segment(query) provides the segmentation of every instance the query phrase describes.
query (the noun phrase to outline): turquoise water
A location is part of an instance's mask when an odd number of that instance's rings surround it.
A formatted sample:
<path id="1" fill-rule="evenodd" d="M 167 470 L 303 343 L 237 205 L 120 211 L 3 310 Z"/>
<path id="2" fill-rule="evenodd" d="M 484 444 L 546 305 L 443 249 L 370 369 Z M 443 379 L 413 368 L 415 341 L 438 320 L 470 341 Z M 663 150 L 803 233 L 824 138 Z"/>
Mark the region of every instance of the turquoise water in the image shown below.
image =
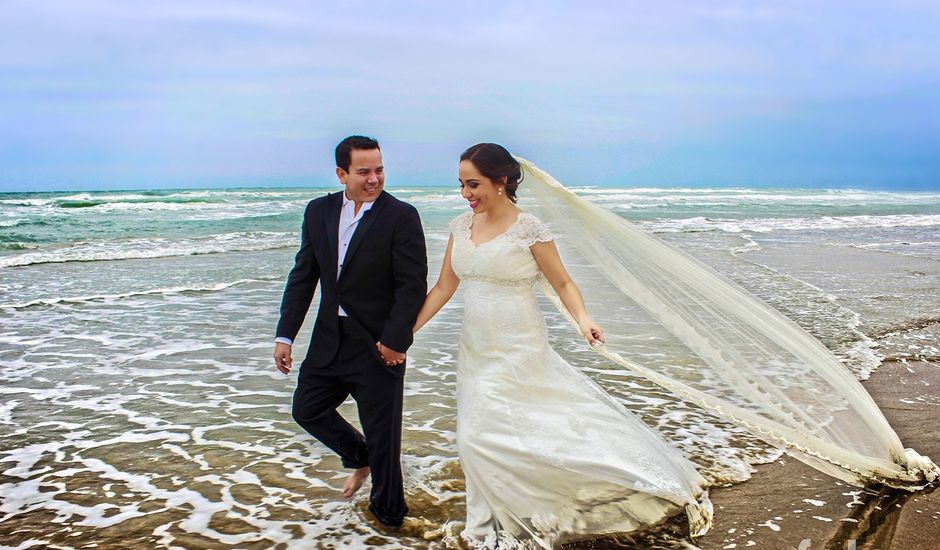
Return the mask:
<path id="1" fill-rule="evenodd" d="M 270 358 L 280 294 L 296 248 L 303 206 L 328 189 L 256 189 L 2 194 L 0 204 L 0 545 L 24 548 L 50 546 L 233 548 L 406 546 L 429 547 L 462 519 L 462 486 L 454 439 L 454 361 L 461 308 L 460 295 L 420 334 L 409 356 L 403 440 L 409 503 L 423 525 L 393 537 L 368 523 L 361 495 L 351 502 L 337 498 L 344 474 L 333 456 L 294 425 L 288 409 L 294 379 L 277 373 Z M 919 328 L 937 322 L 940 297 L 940 194 L 841 190 L 577 188 L 580 193 L 698 257 L 770 303 L 822 340 L 858 377 L 865 377 L 884 357 L 938 360 L 940 353 L 934 340 L 915 337 Z M 748 464 L 775 456 L 761 444 L 588 354 L 562 318 L 546 308 L 554 342 L 560 351 L 689 455 L 710 479 L 723 482 L 747 478 Z M 419 208 L 427 234 L 433 283 L 446 245 L 448 221 L 467 208 L 455 188 L 387 187 L 389 191 Z M 592 274 L 571 266 L 590 306 Z M 298 357 L 306 347 L 309 322 L 296 344 Z M 625 321 L 607 332 L 643 329 Z M 650 361 L 662 361 L 664 349 L 650 349 Z"/>
<path id="2" fill-rule="evenodd" d="M 260 189 L 53 193 L 0 193 L 0 248 L 6 266 L 15 263 L 8 251 L 36 251 L 52 249 L 57 245 L 93 241 L 100 244 L 124 241 L 127 254 L 133 254 L 134 245 L 147 243 L 143 239 L 236 240 L 255 233 L 255 247 L 272 246 L 280 241 L 266 241 L 296 231 L 298 217 L 309 198 L 327 192 L 328 188 Z M 727 189 L 580 188 L 582 194 L 655 231 L 751 230 L 755 231 L 908 227 L 937 227 L 940 223 L 940 194 L 841 190 Z M 397 196 L 420 207 L 426 223 L 433 227 L 463 206 L 455 188 L 391 189 Z M 221 252 L 248 246 L 240 241 Z M 115 250 L 114 259 L 121 259 L 121 254 Z M 129 239 L 142 239 L 138 244 Z"/>

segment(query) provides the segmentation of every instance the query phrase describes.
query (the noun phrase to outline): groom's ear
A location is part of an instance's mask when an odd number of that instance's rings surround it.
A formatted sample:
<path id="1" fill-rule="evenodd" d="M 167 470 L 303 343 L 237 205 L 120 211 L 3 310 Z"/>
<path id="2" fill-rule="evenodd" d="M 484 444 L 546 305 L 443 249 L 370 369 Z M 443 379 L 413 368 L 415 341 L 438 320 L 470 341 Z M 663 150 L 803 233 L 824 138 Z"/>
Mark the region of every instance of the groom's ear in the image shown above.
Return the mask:
<path id="1" fill-rule="evenodd" d="M 336 174 L 340 182 L 345 186 L 346 182 L 347 172 L 340 167 L 336 167 Z"/>

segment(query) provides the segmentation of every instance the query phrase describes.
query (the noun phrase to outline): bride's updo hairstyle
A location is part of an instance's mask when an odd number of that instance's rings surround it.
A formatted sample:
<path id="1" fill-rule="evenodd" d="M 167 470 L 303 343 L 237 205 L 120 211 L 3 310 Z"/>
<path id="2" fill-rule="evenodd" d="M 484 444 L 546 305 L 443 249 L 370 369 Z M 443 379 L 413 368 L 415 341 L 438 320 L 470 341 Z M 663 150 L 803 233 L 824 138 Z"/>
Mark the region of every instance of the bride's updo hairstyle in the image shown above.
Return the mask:
<path id="1" fill-rule="evenodd" d="M 506 178 L 505 191 L 512 204 L 517 202 L 516 192 L 523 179 L 522 169 L 518 161 L 503 147 L 494 143 L 480 143 L 470 147 L 460 155 L 460 161 L 470 161 L 482 175 L 494 182 L 498 182 L 504 177 Z"/>

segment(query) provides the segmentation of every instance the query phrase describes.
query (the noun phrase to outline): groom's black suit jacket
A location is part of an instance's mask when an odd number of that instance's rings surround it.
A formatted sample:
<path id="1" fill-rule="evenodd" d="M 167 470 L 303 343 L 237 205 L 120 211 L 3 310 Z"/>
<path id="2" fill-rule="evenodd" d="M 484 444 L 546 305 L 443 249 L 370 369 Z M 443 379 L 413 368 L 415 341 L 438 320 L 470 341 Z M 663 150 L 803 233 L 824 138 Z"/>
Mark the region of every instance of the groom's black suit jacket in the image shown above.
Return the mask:
<path id="1" fill-rule="evenodd" d="M 306 208 L 301 233 L 301 246 L 287 281 L 281 305 L 277 336 L 295 339 L 309 308 L 316 286 L 320 284 L 321 298 L 312 337 L 304 363 L 319 366 L 328 365 L 336 355 L 340 340 L 337 306 L 341 305 L 351 320 L 360 326 L 371 338 L 396 351 L 405 352 L 413 342 L 413 326 L 427 293 L 427 260 L 424 234 L 417 209 L 383 191 L 370 209 L 362 217 L 349 243 L 340 276 L 337 281 L 337 254 L 339 223 L 343 199 L 341 191 L 312 200 Z"/>

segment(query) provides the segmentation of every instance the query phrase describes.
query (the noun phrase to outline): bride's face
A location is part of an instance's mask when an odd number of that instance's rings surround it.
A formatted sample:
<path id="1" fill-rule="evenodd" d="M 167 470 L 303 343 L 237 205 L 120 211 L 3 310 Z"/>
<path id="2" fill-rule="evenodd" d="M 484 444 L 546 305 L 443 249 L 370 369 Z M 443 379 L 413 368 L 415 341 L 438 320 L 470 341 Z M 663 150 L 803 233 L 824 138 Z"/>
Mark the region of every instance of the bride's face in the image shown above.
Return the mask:
<path id="1" fill-rule="evenodd" d="M 465 160 L 459 163 L 459 176 L 461 195 L 468 203 L 475 213 L 481 213 L 494 206 L 508 200 L 507 196 L 504 190 L 500 195 L 501 187 L 488 178 L 481 174 L 471 161 Z"/>

